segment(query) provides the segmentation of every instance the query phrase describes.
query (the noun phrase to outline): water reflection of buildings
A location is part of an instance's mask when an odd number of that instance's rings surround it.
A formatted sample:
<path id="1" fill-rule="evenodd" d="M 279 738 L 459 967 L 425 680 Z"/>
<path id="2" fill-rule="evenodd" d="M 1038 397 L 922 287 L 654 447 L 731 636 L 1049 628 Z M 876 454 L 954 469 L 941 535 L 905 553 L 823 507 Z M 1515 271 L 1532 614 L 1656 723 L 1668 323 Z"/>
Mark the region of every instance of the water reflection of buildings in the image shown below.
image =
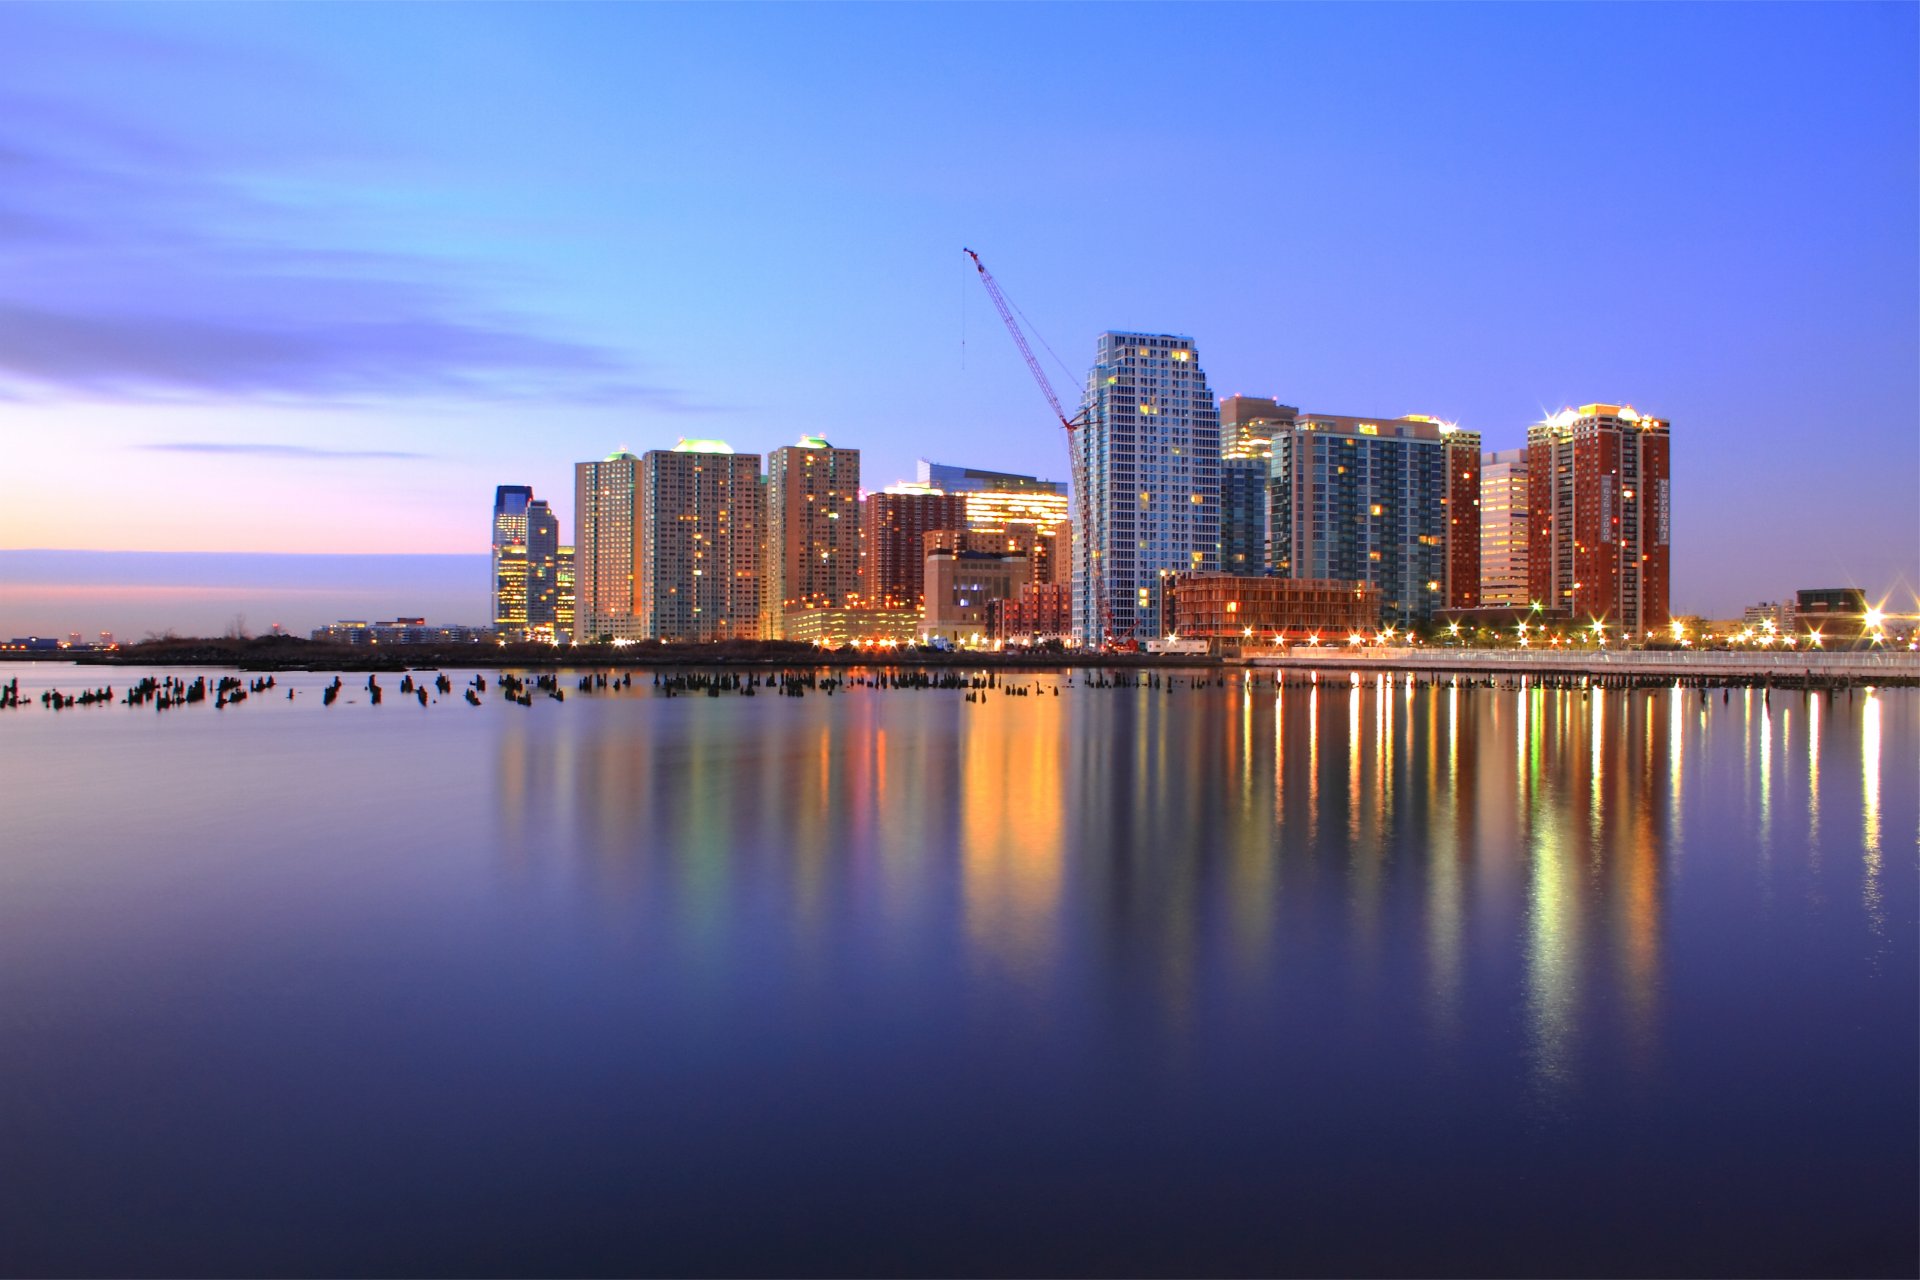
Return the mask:
<path id="1" fill-rule="evenodd" d="M 666 931 L 718 967 L 732 949 L 777 937 L 810 964 L 884 938 L 893 963 L 952 964 L 975 978 L 1089 1001 L 1152 1002 L 1173 1026 L 1226 999 L 1252 1017 L 1282 998 L 1340 999 L 1352 1008 L 1394 1010 L 1402 1033 L 1474 1054 L 1514 1024 L 1511 992 L 1523 993 L 1519 1031 L 1530 1076 L 1546 1095 L 1571 1086 L 1596 1036 L 1644 1062 L 1657 1050 L 1668 861 L 1680 838 L 1679 786 L 1703 740 L 1685 693 L 1440 687 L 1372 673 L 1275 689 L 1270 680 L 1230 676 L 1228 689 L 1106 689 L 966 704 L 957 695 L 863 693 L 777 702 L 588 700 L 501 727 L 495 791 L 505 838 L 573 875 L 598 915 Z"/>

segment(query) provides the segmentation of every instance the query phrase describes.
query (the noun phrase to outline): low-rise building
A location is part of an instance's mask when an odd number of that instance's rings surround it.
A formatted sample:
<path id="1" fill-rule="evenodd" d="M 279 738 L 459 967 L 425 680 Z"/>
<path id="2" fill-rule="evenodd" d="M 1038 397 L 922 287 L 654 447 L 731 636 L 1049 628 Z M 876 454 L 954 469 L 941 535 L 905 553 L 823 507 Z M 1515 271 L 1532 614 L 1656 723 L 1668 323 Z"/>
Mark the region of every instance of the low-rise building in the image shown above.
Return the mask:
<path id="1" fill-rule="evenodd" d="M 344 620 L 316 629 L 312 634 L 313 641 L 362 645 L 407 645 L 484 643 L 496 641 L 497 634 L 493 628 L 458 625 L 429 625 L 424 617 L 403 617 L 388 621 Z"/>
<path id="2" fill-rule="evenodd" d="M 1173 583 L 1173 633 L 1183 638 L 1273 643 L 1276 639 L 1295 640 L 1342 637 L 1354 632 L 1371 634 L 1380 623 L 1380 589 L 1358 580 L 1256 577 L 1221 574 L 1180 575 Z"/>
<path id="3" fill-rule="evenodd" d="M 919 635 L 927 639 L 941 638 L 963 646 L 989 643 L 992 626 L 988 604 L 1018 597 L 1021 588 L 1033 580 L 1033 561 L 1028 555 L 956 550 L 930 552 L 925 561 L 926 604 Z"/>
<path id="4" fill-rule="evenodd" d="M 1863 589 L 1849 587 L 1798 590 L 1794 606 L 1794 627 L 1805 633 L 1819 632 L 1823 643 L 1855 641 L 1863 638 L 1869 630 L 1868 618 L 1870 607 Z"/>
<path id="5" fill-rule="evenodd" d="M 1073 622 L 1070 583 L 1031 582 L 1022 586 L 1017 596 L 989 603 L 988 610 L 992 637 L 996 644 L 1024 646 L 1054 642 L 1071 643 Z"/>
<path id="6" fill-rule="evenodd" d="M 787 614 L 784 639 L 838 649 L 850 645 L 910 644 L 918 638 L 922 616 L 919 610 L 852 607 L 799 610 Z"/>

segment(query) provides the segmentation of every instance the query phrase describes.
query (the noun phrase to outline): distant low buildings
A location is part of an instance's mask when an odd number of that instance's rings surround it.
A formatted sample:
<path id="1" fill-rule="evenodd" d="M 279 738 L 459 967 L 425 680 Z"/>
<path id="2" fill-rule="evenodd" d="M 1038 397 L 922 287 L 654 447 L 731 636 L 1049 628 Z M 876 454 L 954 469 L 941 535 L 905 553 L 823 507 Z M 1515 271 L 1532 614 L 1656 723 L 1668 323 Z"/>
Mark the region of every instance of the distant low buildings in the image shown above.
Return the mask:
<path id="1" fill-rule="evenodd" d="M 492 628 L 460 625 L 429 625 L 424 617 L 402 617 L 390 621 L 372 622 L 361 620 L 344 620 L 316 629 L 311 637 L 314 641 L 360 645 L 406 645 L 490 643 L 500 638 Z"/>
<path id="2" fill-rule="evenodd" d="M 1804 589 L 1797 592 L 1793 607 L 1793 626 L 1805 633 L 1819 632 L 1823 642 L 1836 641 L 1844 643 L 1869 637 L 1871 609 L 1864 591 L 1855 587 L 1836 588 Z"/>
<path id="3" fill-rule="evenodd" d="M 1742 623 L 1752 626 L 1768 627 L 1781 632 L 1791 631 L 1794 627 L 1795 609 L 1793 602 L 1764 601 L 1757 604 L 1748 606 L 1743 610 Z"/>

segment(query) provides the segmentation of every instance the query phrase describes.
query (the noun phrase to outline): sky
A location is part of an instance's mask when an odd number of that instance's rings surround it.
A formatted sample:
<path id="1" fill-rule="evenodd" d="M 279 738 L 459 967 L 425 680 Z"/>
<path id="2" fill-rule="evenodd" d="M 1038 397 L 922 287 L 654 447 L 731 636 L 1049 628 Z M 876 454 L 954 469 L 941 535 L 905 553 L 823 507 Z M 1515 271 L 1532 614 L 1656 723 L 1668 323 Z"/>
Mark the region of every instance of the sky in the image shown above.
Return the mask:
<path id="1" fill-rule="evenodd" d="M 976 248 L 1029 321 L 1056 386 L 1071 404 L 1102 329 L 1191 334 L 1215 392 L 1271 395 L 1316 413 L 1442 416 L 1511 448 L 1546 411 L 1594 401 L 1627 403 L 1674 424 L 1674 609 L 1720 616 L 1805 586 L 1856 585 L 1910 599 L 1920 583 L 1920 14 L 1914 5 L 279 5 L 0 5 L 0 472 L 0 632 L 198 628 L 234 604 L 115 590 L 193 585 L 136 576 L 55 594 L 20 549 L 236 553 L 468 555 L 484 550 L 493 486 L 527 482 L 572 526 L 572 463 L 699 435 L 759 453 L 814 432 L 861 450 L 869 489 L 912 475 L 917 457 L 1064 477 L 1065 443 L 961 251 Z M 483 581 L 463 619 L 485 618 Z"/>

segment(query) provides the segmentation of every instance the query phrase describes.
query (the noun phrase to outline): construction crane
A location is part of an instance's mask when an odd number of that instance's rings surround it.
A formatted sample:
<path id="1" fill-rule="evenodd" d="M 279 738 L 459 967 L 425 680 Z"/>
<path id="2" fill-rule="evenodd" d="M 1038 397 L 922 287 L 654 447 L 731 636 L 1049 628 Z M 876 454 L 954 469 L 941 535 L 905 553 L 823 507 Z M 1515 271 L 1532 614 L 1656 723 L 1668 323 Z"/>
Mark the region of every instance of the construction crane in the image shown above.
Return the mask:
<path id="1" fill-rule="evenodd" d="M 1085 543 L 1087 554 L 1087 582 L 1100 622 L 1100 633 L 1096 643 L 1104 647 L 1111 629 L 1111 613 L 1103 588 L 1098 555 L 1091 542 L 1092 530 L 1090 498 L 1076 442 L 1077 431 L 1084 425 L 1088 410 L 1084 408 L 1076 415 L 1069 417 L 1014 314 L 1014 310 L 995 279 L 975 252 L 965 247 L 964 252 L 972 262 L 990 298 L 1061 427 L 1065 430 L 1073 486 L 1078 507 L 1077 534 Z"/>

